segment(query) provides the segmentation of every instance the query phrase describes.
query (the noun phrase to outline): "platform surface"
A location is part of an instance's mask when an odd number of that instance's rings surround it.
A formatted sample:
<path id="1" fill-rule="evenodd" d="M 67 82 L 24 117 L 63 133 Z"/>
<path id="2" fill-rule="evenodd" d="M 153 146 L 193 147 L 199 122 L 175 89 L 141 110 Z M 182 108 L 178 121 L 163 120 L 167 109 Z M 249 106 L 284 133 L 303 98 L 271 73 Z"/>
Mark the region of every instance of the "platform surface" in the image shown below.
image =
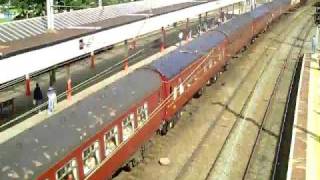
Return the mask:
<path id="1" fill-rule="evenodd" d="M 308 50 L 304 57 L 300 78 L 299 88 L 297 96 L 297 102 L 292 135 L 291 150 L 289 160 L 289 165 L 287 175 L 287 180 L 313 180 L 320 179 L 320 108 L 320 68 L 318 62 L 317 56 L 311 54 L 310 50 Z M 308 43 L 308 49 L 312 49 L 309 41 Z"/>

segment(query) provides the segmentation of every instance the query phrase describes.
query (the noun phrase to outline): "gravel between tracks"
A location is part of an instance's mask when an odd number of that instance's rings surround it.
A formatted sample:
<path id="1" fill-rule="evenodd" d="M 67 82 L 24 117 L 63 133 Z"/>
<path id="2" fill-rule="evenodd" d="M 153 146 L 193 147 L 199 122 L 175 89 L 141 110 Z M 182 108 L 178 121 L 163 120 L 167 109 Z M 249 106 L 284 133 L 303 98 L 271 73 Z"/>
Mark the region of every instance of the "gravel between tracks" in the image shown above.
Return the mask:
<path id="1" fill-rule="evenodd" d="M 231 63 L 228 71 L 221 76 L 217 83 L 207 88 L 202 97 L 198 99 L 192 99 L 185 109 L 181 118 L 175 128 L 169 131 L 168 135 L 163 137 L 155 136 L 152 140 L 153 145 L 144 162 L 130 172 L 122 172 L 114 179 L 205 179 L 213 163 L 220 154 L 220 158 L 218 158 L 216 163 L 211 174 L 214 179 L 241 179 L 246 162 L 241 158 L 249 156 L 249 151 L 253 144 L 254 133 L 250 134 L 250 128 L 255 129 L 259 126 L 259 118 L 265 109 L 257 108 L 261 106 L 265 108 L 272 89 L 272 84 L 279 73 L 283 61 L 276 61 L 283 58 L 272 58 L 280 47 L 283 52 L 290 41 L 283 41 L 277 36 L 282 33 L 283 27 L 294 29 L 290 23 L 294 24 L 293 19 L 298 15 L 292 14 L 281 18 L 281 23 L 274 24 L 269 31 L 258 39 L 255 44 L 250 47 L 248 51 L 242 54 L 240 58 L 234 59 Z M 226 143 L 226 138 L 234 123 L 242 115 L 246 117 L 241 126 L 241 131 L 229 139 L 237 139 L 226 152 L 219 153 L 221 148 Z M 259 85 L 256 89 L 251 98 L 251 102 L 248 103 L 247 112 L 241 114 L 241 110 L 254 86 L 259 78 Z M 160 157 L 169 157 L 172 163 L 168 166 L 161 166 L 157 163 Z M 269 62 L 271 67 L 265 72 L 266 76 L 260 77 L 258 76 Z M 249 150 L 243 151 L 244 147 Z M 288 33 L 281 36 L 288 36 Z M 208 131 L 210 126 L 213 127 Z"/>

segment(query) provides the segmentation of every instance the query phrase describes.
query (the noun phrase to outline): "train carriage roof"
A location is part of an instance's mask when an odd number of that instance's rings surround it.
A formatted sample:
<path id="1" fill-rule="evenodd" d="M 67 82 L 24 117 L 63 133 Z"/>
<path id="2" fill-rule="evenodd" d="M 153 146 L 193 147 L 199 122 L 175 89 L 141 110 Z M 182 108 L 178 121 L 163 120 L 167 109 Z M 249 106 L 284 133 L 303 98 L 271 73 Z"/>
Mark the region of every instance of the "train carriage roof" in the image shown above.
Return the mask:
<path id="1" fill-rule="evenodd" d="M 231 19 L 231 20 L 226 23 L 222 24 L 214 30 L 222 32 L 228 36 L 228 37 L 232 36 L 235 32 L 239 31 L 239 28 L 247 27 L 247 25 L 251 23 L 253 19 L 250 15 L 250 13 L 246 13 L 242 15 L 241 15 Z"/>
<path id="2" fill-rule="evenodd" d="M 148 69 L 139 69 L 132 73 L 107 86 L 77 103 L 56 114 L 53 115 L 44 121 L 8 140 L 0 145 L 0 179 L 9 179 L 8 176 L 14 177 L 17 179 L 24 179 L 22 178 L 32 179 L 53 165 L 52 163 L 62 159 L 68 153 L 73 150 L 87 139 L 95 135 L 101 129 L 128 110 L 134 104 L 142 100 L 156 90 L 160 88 L 161 83 L 161 79 L 159 75 L 153 71 Z"/>
<path id="3" fill-rule="evenodd" d="M 251 17 L 256 18 L 258 18 L 265 15 L 266 14 L 268 14 L 270 10 L 269 10 L 268 6 L 264 5 L 262 5 L 254 9 L 254 11 L 250 12 Z"/>
<path id="4" fill-rule="evenodd" d="M 168 79 L 171 79 L 181 72 L 189 65 L 196 61 L 197 59 L 206 54 L 213 48 L 223 41 L 225 37 L 222 33 L 213 31 L 211 31 L 197 38 L 189 43 L 162 57 L 158 60 L 150 64 L 149 68 L 155 69 Z"/>
<path id="5" fill-rule="evenodd" d="M 272 11 L 276 9 L 279 9 L 279 7 L 286 6 L 287 6 L 291 4 L 291 1 L 289 0 L 276 0 L 278 1 L 273 1 L 267 4 L 268 7 L 270 11 Z"/>

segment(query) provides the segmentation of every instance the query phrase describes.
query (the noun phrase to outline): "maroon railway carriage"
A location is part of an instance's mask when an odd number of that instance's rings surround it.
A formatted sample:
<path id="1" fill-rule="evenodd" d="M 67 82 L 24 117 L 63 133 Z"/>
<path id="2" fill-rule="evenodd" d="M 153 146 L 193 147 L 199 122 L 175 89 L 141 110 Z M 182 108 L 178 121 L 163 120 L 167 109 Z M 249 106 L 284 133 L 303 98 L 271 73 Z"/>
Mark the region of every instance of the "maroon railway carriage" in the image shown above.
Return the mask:
<path id="1" fill-rule="evenodd" d="M 286 12 L 292 7 L 291 4 L 291 0 L 279 0 L 275 1 L 271 2 L 273 3 L 268 3 L 267 5 L 269 9 L 269 11 L 272 15 L 272 20 L 278 19 L 280 16 L 281 15 Z"/>
<path id="2" fill-rule="evenodd" d="M 5 142 L 1 144 L 0 159 L 0 165 L 2 169 L 0 172 L 0 179 L 20 179 L 24 178 L 31 179 L 66 179 L 72 176 L 75 179 L 102 179 L 110 176 L 136 152 L 145 141 L 150 138 L 159 127 L 161 121 L 162 111 L 156 110 L 160 102 L 161 91 L 161 81 L 160 77 L 156 72 L 146 69 L 139 69 L 125 77 L 111 84 L 94 94 L 58 113 L 51 116 L 51 117 Z"/>
<path id="3" fill-rule="evenodd" d="M 222 33 L 226 35 L 228 43 L 226 50 L 226 58 L 229 59 L 237 53 L 246 45 L 252 40 L 253 33 L 252 26 L 252 18 L 249 13 L 244 13 L 246 14 L 237 17 L 224 24 L 223 24 L 215 29 L 214 31 L 217 31 Z"/>
<path id="4" fill-rule="evenodd" d="M 257 36 L 260 32 L 265 31 L 268 26 L 271 22 L 272 20 L 272 16 L 269 10 L 268 6 L 260 6 L 255 9 L 255 11 L 250 12 L 250 15 L 253 19 L 252 25 L 253 29 L 253 36 Z"/>
<path id="5" fill-rule="evenodd" d="M 168 100 L 165 109 L 165 114 L 162 131 L 165 135 L 168 125 L 170 126 L 174 125 L 175 115 L 178 115 L 180 110 L 192 97 L 196 93 L 205 85 L 207 81 L 220 71 L 222 71 L 223 67 L 226 63 L 224 55 L 224 51 L 226 44 L 225 35 L 219 32 L 210 32 L 203 35 L 184 46 L 173 52 L 168 54 L 151 64 L 149 68 L 153 69 L 160 73 L 163 81 L 164 93 L 167 97 L 164 98 Z"/>

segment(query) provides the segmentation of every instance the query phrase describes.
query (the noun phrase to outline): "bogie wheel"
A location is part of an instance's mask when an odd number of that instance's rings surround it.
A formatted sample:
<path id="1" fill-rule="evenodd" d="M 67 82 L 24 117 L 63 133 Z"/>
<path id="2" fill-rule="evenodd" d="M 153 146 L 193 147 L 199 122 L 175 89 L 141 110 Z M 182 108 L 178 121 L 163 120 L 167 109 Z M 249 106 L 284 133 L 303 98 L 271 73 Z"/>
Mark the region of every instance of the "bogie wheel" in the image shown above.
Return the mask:
<path id="1" fill-rule="evenodd" d="M 125 165 L 124 170 L 128 172 L 130 172 L 133 168 L 134 166 L 132 160 L 130 161 Z"/>
<path id="2" fill-rule="evenodd" d="M 168 130 L 168 124 L 166 121 L 163 125 L 163 126 L 160 131 L 160 134 L 163 136 L 167 134 Z"/>
<path id="3" fill-rule="evenodd" d="M 215 84 L 218 78 L 217 77 L 217 76 L 215 76 L 210 79 L 210 80 L 213 85 L 214 82 Z"/>
<path id="4" fill-rule="evenodd" d="M 132 167 L 136 167 L 139 163 L 139 161 L 134 158 L 134 159 L 131 160 L 132 166 Z"/>
<path id="5" fill-rule="evenodd" d="M 194 96 L 196 98 L 197 98 L 201 97 L 202 93 L 203 95 L 204 87 L 201 87 Z"/>
<path id="6" fill-rule="evenodd" d="M 175 118 L 173 118 L 169 123 L 169 127 L 170 129 L 174 128 L 175 124 Z"/>
<path id="7" fill-rule="evenodd" d="M 206 84 L 206 86 L 211 86 L 212 85 L 212 81 L 210 80 L 208 80 Z"/>
<path id="8" fill-rule="evenodd" d="M 228 69 L 228 64 L 227 63 L 222 67 L 224 67 L 224 71 L 227 71 Z"/>

